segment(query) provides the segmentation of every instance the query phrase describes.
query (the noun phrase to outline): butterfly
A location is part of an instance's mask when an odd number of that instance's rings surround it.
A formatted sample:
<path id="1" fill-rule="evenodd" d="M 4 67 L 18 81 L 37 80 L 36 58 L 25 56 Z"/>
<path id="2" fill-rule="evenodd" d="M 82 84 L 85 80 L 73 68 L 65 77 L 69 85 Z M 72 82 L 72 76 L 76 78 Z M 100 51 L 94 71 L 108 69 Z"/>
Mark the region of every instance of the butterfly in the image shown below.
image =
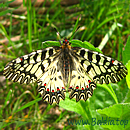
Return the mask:
<path id="1" fill-rule="evenodd" d="M 25 83 L 26 84 L 37 82 L 38 86 L 38 92 L 41 93 L 42 99 L 47 102 L 51 104 L 56 103 L 58 104 L 60 101 L 65 99 L 65 95 L 68 90 L 69 93 L 69 98 L 71 99 L 75 97 L 77 102 L 82 99 L 86 101 L 87 99 L 93 95 L 93 91 L 96 87 L 96 84 L 101 84 L 105 83 L 107 84 L 111 83 L 115 83 L 119 81 L 124 78 L 127 74 L 127 70 L 125 66 L 121 63 L 118 61 L 104 55 L 98 52 L 92 51 L 88 49 L 79 47 L 72 47 L 70 41 L 65 38 L 61 44 L 61 46 L 55 46 L 46 48 L 42 50 L 38 50 L 29 54 L 20 57 L 13 60 L 6 65 L 4 69 L 4 74 L 6 78 L 15 82 L 19 82 L 21 84 Z"/>

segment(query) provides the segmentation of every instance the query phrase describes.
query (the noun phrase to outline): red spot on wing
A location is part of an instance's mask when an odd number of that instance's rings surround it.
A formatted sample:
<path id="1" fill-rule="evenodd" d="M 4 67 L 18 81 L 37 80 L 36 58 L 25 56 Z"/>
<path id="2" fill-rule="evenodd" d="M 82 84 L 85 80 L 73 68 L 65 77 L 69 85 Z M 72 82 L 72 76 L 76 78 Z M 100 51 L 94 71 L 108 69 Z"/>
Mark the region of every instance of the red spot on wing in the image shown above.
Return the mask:
<path id="1" fill-rule="evenodd" d="M 54 92 L 54 90 L 51 91 Z"/>
<path id="2" fill-rule="evenodd" d="M 70 86 L 69 89 L 72 89 L 72 86 Z"/>
<path id="3" fill-rule="evenodd" d="M 91 81 L 92 80 L 88 80 L 89 84 Z"/>
<path id="4" fill-rule="evenodd" d="M 23 58 L 20 58 L 21 62 L 23 61 Z"/>
<path id="5" fill-rule="evenodd" d="M 83 90 L 84 90 L 83 86 L 82 89 Z"/>
<path id="6" fill-rule="evenodd" d="M 88 88 L 88 85 L 85 87 Z"/>
<path id="7" fill-rule="evenodd" d="M 78 85 L 77 87 L 76 85 L 76 89 L 79 89 Z"/>
<path id="8" fill-rule="evenodd" d="M 46 86 L 46 83 L 43 85 Z"/>
<path id="9" fill-rule="evenodd" d="M 47 90 L 48 91 L 49 91 L 48 87 Z"/>
<path id="10" fill-rule="evenodd" d="M 62 87 L 63 90 L 65 90 L 65 87 Z"/>
<path id="11" fill-rule="evenodd" d="M 57 86 L 57 91 L 61 91 L 60 90 Z"/>
<path id="12" fill-rule="evenodd" d="M 114 62 L 114 60 L 112 60 L 112 65 Z"/>

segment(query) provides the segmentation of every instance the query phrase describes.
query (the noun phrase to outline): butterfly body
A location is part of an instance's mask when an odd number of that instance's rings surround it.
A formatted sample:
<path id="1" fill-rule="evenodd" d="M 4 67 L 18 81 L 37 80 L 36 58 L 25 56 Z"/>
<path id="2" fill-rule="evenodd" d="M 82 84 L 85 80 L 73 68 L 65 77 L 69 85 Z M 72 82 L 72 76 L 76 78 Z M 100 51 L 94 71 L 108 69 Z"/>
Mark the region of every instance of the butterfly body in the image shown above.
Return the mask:
<path id="1" fill-rule="evenodd" d="M 69 96 L 71 100 L 74 96 L 75 97 L 77 102 L 82 99 L 86 101 L 88 98 L 92 96 L 93 92 L 93 91 L 96 87 L 96 83 L 103 84 L 103 83 L 107 83 L 107 84 L 111 82 L 114 83 L 119 81 L 125 77 L 127 73 L 127 69 L 126 68 L 123 64 L 118 61 L 97 52 L 91 51 L 87 49 L 79 47 L 71 47 L 70 43 L 66 38 L 61 45 L 60 47 L 58 46 L 49 47 L 42 50 L 38 50 L 29 54 L 15 59 L 10 62 L 6 65 L 4 69 L 4 73 L 5 77 L 15 82 L 23 83 L 27 84 L 35 82 L 39 83 L 38 84 L 38 90 L 41 94 L 43 99 L 51 104 L 56 102 L 57 104 L 62 98 L 64 101 L 66 92 L 67 90 L 70 94 Z"/>

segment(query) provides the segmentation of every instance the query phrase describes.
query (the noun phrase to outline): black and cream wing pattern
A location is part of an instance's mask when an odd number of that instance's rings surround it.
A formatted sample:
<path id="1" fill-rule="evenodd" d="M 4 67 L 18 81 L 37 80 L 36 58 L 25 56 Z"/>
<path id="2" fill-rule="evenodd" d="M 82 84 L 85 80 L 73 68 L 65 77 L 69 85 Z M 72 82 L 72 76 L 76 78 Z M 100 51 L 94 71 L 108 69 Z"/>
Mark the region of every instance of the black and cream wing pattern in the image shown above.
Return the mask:
<path id="1" fill-rule="evenodd" d="M 6 65 L 4 69 L 4 74 L 6 78 L 15 82 L 23 83 L 28 84 L 36 82 L 38 83 L 38 92 L 41 93 L 42 99 L 47 102 L 51 104 L 55 103 L 59 103 L 61 99 L 64 100 L 66 92 L 69 92 L 69 95 L 70 99 L 75 98 L 76 98 L 77 103 L 79 100 L 86 100 L 93 95 L 93 91 L 96 87 L 96 84 L 101 84 L 105 83 L 107 84 L 111 83 L 115 83 L 119 81 L 124 78 L 127 74 L 127 70 L 125 66 L 120 62 L 104 55 L 98 52 L 91 51 L 91 50 L 79 47 L 71 47 L 71 43 L 66 39 L 64 39 L 63 43 L 59 46 L 55 46 L 46 48 L 42 50 L 38 50 L 27 55 L 22 56 L 13 60 Z"/>

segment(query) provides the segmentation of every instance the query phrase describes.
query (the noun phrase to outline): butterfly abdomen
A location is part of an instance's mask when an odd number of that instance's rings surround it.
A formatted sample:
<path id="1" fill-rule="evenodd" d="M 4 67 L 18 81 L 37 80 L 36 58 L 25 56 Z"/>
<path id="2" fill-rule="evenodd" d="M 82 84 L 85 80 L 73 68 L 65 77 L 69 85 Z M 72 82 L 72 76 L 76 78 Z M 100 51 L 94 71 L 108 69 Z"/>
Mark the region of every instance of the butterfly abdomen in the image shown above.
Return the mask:
<path id="1" fill-rule="evenodd" d="M 69 53 L 71 52 L 67 49 L 64 49 L 62 52 L 61 57 L 60 55 L 58 64 L 59 72 L 60 70 L 63 76 L 65 86 L 67 87 L 68 82 L 69 84 L 69 80 L 73 67 L 74 69 L 74 65 L 71 55 Z"/>

